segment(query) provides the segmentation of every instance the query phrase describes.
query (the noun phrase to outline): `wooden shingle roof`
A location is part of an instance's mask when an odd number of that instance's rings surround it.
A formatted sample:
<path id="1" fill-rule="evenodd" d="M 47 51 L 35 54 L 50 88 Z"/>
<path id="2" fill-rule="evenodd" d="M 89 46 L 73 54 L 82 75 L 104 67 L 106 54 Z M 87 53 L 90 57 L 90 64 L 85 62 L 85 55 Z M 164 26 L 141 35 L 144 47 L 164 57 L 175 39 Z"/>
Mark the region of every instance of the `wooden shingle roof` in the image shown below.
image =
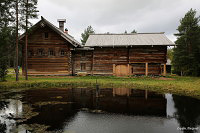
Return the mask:
<path id="1" fill-rule="evenodd" d="M 88 39 L 85 45 L 85 46 L 90 47 L 114 47 L 127 46 L 140 45 L 138 46 L 147 45 L 153 45 L 151 46 L 158 45 L 172 46 L 176 45 L 165 36 L 164 32 L 160 32 L 162 33 L 142 33 L 124 34 L 91 34 Z"/>

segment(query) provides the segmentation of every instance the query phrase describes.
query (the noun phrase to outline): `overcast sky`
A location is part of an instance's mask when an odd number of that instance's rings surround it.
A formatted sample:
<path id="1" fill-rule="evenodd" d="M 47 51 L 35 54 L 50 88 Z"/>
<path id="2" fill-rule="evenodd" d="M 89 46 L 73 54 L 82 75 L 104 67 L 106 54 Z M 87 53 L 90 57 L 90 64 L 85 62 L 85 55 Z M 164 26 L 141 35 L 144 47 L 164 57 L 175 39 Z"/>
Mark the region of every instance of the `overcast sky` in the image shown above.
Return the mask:
<path id="1" fill-rule="evenodd" d="M 80 42 L 81 34 L 88 25 L 91 25 L 94 29 L 96 33 L 104 33 L 108 32 L 113 33 L 122 33 L 126 30 L 130 33 L 134 28 L 138 33 L 149 32 L 164 32 L 170 40 L 175 41 L 176 37 L 172 35 L 177 32 L 176 30 L 179 24 L 180 19 L 184 16 L 184 14 L 192 8 L 197 10 L 199 16 L 200 12 L 200 0 L 38 0 L 39 15 L 45 18 L 58 27 L 57 19 L 66 19 L 67 21 L 64 28 L 68 28 L 69 34 L 73 36 Z M 40 20 L 40 16 L 39 19 L 32 21 L 35 23 Z"/>

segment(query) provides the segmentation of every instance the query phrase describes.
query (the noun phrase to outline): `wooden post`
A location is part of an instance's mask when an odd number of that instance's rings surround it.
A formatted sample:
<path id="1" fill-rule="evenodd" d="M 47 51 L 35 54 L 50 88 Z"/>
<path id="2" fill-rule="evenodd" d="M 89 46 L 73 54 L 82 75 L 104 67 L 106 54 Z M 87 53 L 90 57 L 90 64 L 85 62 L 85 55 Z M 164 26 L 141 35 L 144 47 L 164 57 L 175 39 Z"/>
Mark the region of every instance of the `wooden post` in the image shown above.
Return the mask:
<path id="1" fill-rule="evenodd" d="M 128 63 L 127 68 L 128 76 L 130 76 L 130 65 Z"/>
<path id="2" fill-rule="evenodd" d="M 148 76 L 148 63 L 145 63 L 145 76 Z"/>
<path id="3" fill-rule="evenodd" d="M 166 76 L 166 62 L 164 65 L 164 71 L 163 76 Z"/>
<path id="4" fill-rule="evenodd" d="M 115 76 L 116 72 L 116 66 L 117 65 L 113 64 L 113 76 Z"/>

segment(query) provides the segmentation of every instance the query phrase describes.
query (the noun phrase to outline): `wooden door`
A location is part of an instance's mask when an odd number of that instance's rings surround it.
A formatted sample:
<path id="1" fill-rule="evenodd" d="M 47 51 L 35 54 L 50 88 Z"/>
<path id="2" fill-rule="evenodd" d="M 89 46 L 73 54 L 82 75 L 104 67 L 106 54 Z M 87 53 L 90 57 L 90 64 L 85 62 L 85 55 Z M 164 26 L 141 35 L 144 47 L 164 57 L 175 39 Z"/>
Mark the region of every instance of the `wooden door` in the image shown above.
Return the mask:
<path id="1" fill-rule="evenodd" d="M 127 76 L 129 72 L 128 71 L 128 66 L 126 65 L 117 65 L 115 71 L 116 69 L 116 76 Z"/>

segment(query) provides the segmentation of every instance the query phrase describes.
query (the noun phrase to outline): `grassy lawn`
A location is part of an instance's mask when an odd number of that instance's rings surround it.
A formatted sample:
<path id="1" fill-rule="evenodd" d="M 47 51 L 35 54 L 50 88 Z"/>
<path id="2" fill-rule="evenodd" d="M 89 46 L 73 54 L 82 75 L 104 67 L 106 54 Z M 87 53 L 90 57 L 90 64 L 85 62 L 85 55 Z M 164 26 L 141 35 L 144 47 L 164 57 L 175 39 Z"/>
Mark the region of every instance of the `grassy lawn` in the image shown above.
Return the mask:
<path id="1" fill-rule="evenodd" d="M 25 80 L 23 76 L 20 76 L 20 81 L 18 82 L 15 81 L 15 75 L 11 73 L 10 73 L 8 77 L 6 82 L 0 82 L 0 88 L 2 89 L 6 88 L 10 89 L 31 88 L 48 88 L 61 87 L 63 88 L 71 86 L 75 87 L 77 86 L 81 87 L 82 86 L 94 87 L 96 85 L 96 81 L 100 86 L 100 88 L 113 88 L 111 87 L 120 88 L 126 88 L 145 89 L 158 92 L 161 93 L 170 93 L 182 95 L 195 97 L 200 99 L 200 78 L 196 77 L 188 77 L 170 76 L 163 78 L 165 77 L 125 77 L 103 76 L 88 76 L 82 77 L 74 76 L 76 77 L 68 76 L 30 76 L 28 81 Z"/>

